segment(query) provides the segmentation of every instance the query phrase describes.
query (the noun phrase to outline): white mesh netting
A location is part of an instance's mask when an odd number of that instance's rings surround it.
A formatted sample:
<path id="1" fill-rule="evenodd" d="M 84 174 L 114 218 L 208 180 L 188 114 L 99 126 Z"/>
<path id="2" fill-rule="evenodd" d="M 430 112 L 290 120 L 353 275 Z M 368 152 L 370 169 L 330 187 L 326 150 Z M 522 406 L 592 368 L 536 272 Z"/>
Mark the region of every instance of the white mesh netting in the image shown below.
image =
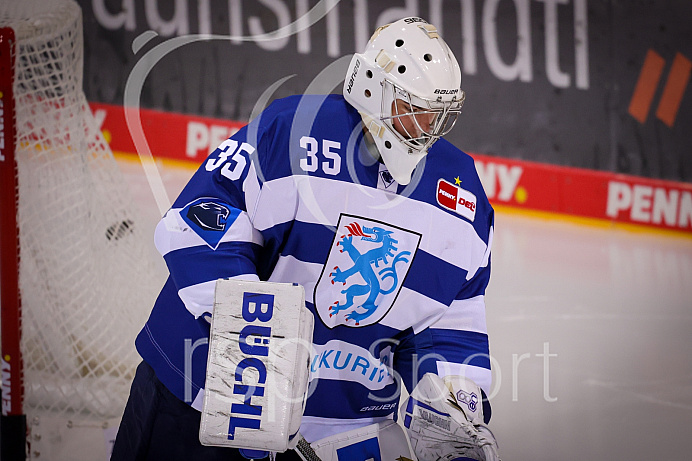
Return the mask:
<path id="1" fill-rule="evenodd" d="M 125 404 L 136 365 L 140 360 L 134 348 L 134 339 L 146 318 L 162 282 L 150 257 L 151 236 L 138 227 L 138 217 L 116 162 L 91 113 L 82 89 L 83 48 L 81 11 L 77 4 L 67 0 L 44 2 L 24 0 L 20 2 L 3 2 L 0 6 L 0 25 L 13 27 L 16 35 L 16 69 L 14 86 L 17 126 L 18 214 L 20 250 L 20 288 L 22 308 L 22 349 L 24 364 L 26 414 L 68 415 L 73 418 L 119 418 Z"/>

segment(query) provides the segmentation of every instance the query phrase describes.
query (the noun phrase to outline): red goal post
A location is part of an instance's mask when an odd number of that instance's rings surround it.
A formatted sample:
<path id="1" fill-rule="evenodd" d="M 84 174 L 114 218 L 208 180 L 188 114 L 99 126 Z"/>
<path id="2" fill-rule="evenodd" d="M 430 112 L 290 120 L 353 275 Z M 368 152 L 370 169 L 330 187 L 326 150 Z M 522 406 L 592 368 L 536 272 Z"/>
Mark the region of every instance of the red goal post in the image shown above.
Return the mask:
<path id="1" fill-rule="evenodd" d="M 23 411 L 23 393 L 22 366 L 20 348 L 20 307 L 18 271 L 19 263 L 19 250 L 17 226 L 17 214 L 16 191 L 18 187 L 14 155 L 16 136 L 13 90 L 15 51 L 15 40 L 14 31 L 10 28 L 0 28 L 0 197 L 2 197 L 2 208 L 0 212 L 0 286 L 2 290 L 0 299 L 2 352 L 0 359 L 2 375 L 2 418 L 0 424 L 2 432 L 2 459 L 23 459 L 26 433 L 26 418 Z"/>
<path id="2" fill-rule="evenodd" d="M 153 229 L 143 228 L 140 211 L 129 193 L 126 182 L 92 114 L 82 88 L 83 49 L 81 8 L 72 0 L 24 0 L 20 2 L 0 2 L 0 72 L 2 123 L 0 127 L 0 270 L 2 345 L 2 459 L 23 459 L 24 454 L 42 459 L 103 459 L 103 453 L 90 455 L 83 442 L 68 444 L 73 435 L 85 428 L 98 432 L 117 424 L 125 405 L 136 366 L 141 360 L 134 347 L 134 338 L 143 325 L 166 275 L 154 258 Z M 99 450 L 104 451 L 104 434 L 93 434 L 88 437 Z M 70 453 L 79 445 L 80 453 Z"/>

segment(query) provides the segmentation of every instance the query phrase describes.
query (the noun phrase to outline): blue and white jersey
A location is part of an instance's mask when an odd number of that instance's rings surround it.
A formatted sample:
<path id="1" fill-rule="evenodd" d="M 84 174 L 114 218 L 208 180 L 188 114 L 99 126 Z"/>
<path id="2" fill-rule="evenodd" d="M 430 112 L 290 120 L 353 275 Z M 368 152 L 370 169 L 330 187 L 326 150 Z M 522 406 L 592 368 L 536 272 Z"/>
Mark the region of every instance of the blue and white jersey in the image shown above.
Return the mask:
<path id="1" fill-rule="evenodd" d="M 175 396 L 201 409 L 215 280 L 221 277 L 298 283 L 305 287 L 306 304 L 315 317 L 314 350 L 310 365 L 310 390 L 300 431 L 309 442 L 392 416 L 397 407 L 400 380 L 411 390 L 425 372 L 466 375 L 488 392 L 491 379 L 484 296 L 489 277 L 494 214 L 478 178 L 472 159 L 443 139 L 438 141 L 418 166 L 408 187 L 394 182 L 383 164 L 373 159 L 364 142 L 360 115 L 340 95 L 291 97 L 273 102 L 259 117 L 223 143 L 204 162 L 156 228 L 155 242 L 171 274 L 135 344 L 141 355 Z"/>

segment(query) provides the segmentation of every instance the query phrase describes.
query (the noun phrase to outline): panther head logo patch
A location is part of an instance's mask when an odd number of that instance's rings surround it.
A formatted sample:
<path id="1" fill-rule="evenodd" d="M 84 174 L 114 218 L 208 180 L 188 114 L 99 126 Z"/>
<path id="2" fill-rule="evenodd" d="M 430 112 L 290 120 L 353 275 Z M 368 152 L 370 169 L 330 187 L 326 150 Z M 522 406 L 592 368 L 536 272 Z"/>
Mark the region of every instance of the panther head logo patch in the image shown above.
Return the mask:
<path id="1" fill-rule="evenodd" d="M 180 215 L 190 228 L 206 242 L 212 249 L 216 249 L 220 241 L 228 229 L 233 223 L 240 213 L 240 210 L 229 205 L 220 200 L 211 198 L 204 198 L 193 201 L 180 211 Z"/>

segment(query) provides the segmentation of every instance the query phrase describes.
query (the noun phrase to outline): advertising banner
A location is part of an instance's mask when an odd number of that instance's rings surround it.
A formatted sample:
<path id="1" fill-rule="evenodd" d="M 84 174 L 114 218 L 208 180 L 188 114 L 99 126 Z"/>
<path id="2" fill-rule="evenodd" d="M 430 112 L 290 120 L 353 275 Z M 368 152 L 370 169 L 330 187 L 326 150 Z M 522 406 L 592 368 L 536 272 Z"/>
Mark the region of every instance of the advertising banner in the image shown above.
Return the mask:
<path id="1" fill-rule="evenodd" d="M 462 87 L 467 95 L 460 121 L 447 138 L 463 150 L 500 157 L 692 183 L 692 138 L 687 131 L 692 124 L 692 96 L 688 90 L 692 65 L 692 2 L 685 0 L 390 0 L 283 0 L 263 1 L 219 0 L 135 1 L 78 0 L 84 13 L 85 59 L 85 89 L 91 102 L 124 105 L 244 123 L 269 100 L 294 94 L 341 92 L 349 55 L 362 50 L 376 27 L 406 16 L 420 16 L 436 26 L 457 57 L 463 73 Z M 206 141 L 202 133 L 196 142 Z"/>

